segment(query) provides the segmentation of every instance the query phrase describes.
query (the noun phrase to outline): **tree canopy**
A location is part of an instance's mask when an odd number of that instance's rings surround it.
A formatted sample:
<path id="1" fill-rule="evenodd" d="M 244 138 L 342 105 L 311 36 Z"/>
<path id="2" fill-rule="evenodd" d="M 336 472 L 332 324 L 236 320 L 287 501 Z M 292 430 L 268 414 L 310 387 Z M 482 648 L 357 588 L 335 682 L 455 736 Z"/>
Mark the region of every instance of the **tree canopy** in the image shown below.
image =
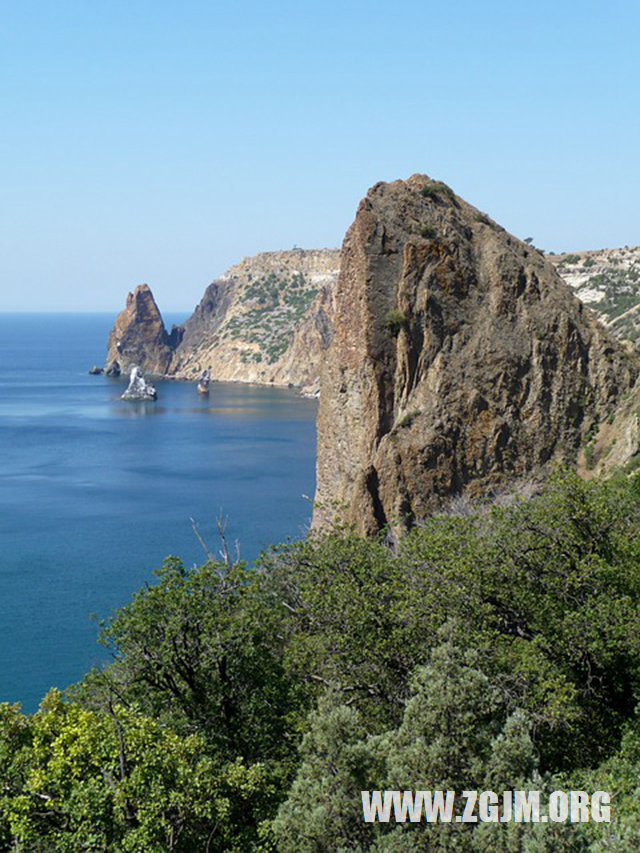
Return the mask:
<path id="1" fill-rule="evenodd" d="M 63 694 L 52 690 L 35 715 L 23 715 L 17 706 L 0 705 L 0 850 L 75 853 L 82 851 L 188 851 L 314 853 L 445 851 L 489 853 L 582 851 L 626 853 L 640 849 L 640 811 L 636 794 L 640 755 L 640 478 L 622 477 L 585 483 L 569 472 L 558 472 L 536 498 L 479 504 L 463 515 L 443 514 L 429 518 L 392 547 L 383 537 L 369 542 L 342 528 L 270 549 L 252 566 L 222 560 L 187 570 L 177 558 L 168 559 L 150 584 L 103 624 L 102 637 L 114 660 Z M 517 789 L 610 790 L 614 803 L 612 824 L 364 824 L 359 791 L 379 789 Z"/>

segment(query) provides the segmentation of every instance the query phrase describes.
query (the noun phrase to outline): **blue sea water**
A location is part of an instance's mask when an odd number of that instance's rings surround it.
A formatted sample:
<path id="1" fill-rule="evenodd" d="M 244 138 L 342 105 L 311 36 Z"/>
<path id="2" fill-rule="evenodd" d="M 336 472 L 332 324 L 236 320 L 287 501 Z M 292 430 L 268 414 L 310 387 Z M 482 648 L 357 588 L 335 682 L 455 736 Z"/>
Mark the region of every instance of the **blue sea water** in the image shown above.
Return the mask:
<path id="1" fill-rule="evenodd" d="M 106 653 L 96 644 L 96 617 L 105 618 L 148 581 L 167 555 L 180 556 L 187 565 L 200 564 L 206 559 L 189 522 L 193 517 L 212 550 L 218 550 L 216 519 L 221 513 L 228 518 L 227 536 L 239 541 L 241 557 L 252 560 L 268 544 L 302 536 L 310 519 L 314 483 L 316 402 L 301 398 L 293 390 L 212 382 L 209 399 L 200 397 L 191 383 L 156 382 L 159 398 L 155 403 L 125 403 L 119 399 L 125 382 L 86 374 L 90 365 L 104 362 L 106 338 L 114 317 L 106 315 L 4 315 L 0 318 L 0 701 L 18 702 L 32 712 L 50 686 L 64 687 L 76 681 Z"/>

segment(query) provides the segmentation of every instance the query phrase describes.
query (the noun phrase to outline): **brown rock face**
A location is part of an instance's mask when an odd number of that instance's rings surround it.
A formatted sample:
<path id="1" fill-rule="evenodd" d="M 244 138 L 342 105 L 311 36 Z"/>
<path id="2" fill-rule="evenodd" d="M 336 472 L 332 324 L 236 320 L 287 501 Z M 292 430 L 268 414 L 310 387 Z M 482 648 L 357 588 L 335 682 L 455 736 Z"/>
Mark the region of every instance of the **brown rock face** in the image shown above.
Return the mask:
<path id="1" fill-rule="evenodd" d="M 344 241 L 341 269 L 335 294 L 333 336 L 322 375 L 318 430 L 317 492 L 314 525 L 321 526 L 336 518 L 354 523 L 361 532 L 370 534 L 386 524 L 406 526 L 436 510 L 449 495 L 462 492 L 481 494 L 524 475 L 539 474 L 553 461 L 574 462 L 589 431 L 617 408 L 620 397 L 632 387 L 640 368 L 638 358 L 613 339 L 571 292 L 540 253 L 513 237 L 486 216 L 453 194 L 448 187 L 419 174 L 407 180 L 375 185 L 361 203 Z"/>
<path id="2" fill-rule="evenodd" d="M 136 287 L 133 293 L 128 294 L 125 308 L 117 317 L 109 336 L 106 372 L 119 372 L 128 373 L 132 366 L 138 365 L 144 373 L 163 376 L 167 373 L 174 349 L 174 340 L 167 334 L 162 318 L 151 291 L 146 283 Z"/>

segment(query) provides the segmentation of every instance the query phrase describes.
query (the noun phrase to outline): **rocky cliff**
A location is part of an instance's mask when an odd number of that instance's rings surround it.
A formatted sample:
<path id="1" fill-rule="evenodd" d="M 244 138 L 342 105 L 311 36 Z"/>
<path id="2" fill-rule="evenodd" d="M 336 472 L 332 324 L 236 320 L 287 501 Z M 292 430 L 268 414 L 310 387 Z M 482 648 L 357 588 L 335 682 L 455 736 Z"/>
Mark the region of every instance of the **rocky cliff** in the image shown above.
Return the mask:
<path id="1" fill-rule="evenodd" d="M 245 260 L 230 269 L 208 287 L 199 305 L 184 326 L 184 335 L 171 363 L 170 371 L 176 378 L 193 379 L 207 368 L 214 379 L 315 387 L 319 379 L 321 361 L 331 339 L 332 290 L 338 275 L 340 259 L 338 250 L 293 250 L 286 252 L 265 253 Z"/>
<path id="2" fill-rule="evenodd" d="M 338 250 L 296 250 L 265 253 L 241 261 L 208 286 L 201 301 L 185 324 L 167 333 L 152 295 L 145 284 L 128 296 L 126 308 L 118 317 L 110 336 L 107 369 L 117 362 L 123 372 L 136 363 L 147 373 L 195 381 L 207 369 L 213 379 L 301 386 L 312 392 L 317 390 L 321 363 L 331 338 L 332 292 L 339 271 L 340 255 Z"/>
<path id="3" fill-rule="evenodd" d="M 579 298 L 591 307 L 604 324 L 620 339 L 637 342 L 640 338 L 640 247 L 626 247 L 547 256 L 564 280 L 572 287 Z"/>
<path id="4" fill-rule="evenodd" d="M 343 244 L 341 272 L 336 286 L 333 335 L 322 376 L 318 428 L 317 492 L 314 525 L 321 526 L 339 517 L 368 534 L 385 525 L 409 525 L 429 514 L 454 493 L 482 494 L 520 477 L 539 474 L 554 461 L 575 462 L 582 448 L 617 410 L 624 395 L 630 392 L 640 369 L 639 356 L 613 338 L 571 291 L 548 260 L 457 196 L 448 187 L 420 174 L 405 181 L 376 184 L 361 203 Z"/>
<path id="5" fill-rule="evenodd" d="M 117 317 L 108 339 L 105 371 L 110 374 L 129 373 L 132 367 L 139 366 L 146 372 L 163 376 L 169 369 L 179 335 L 175 330 L 169 335 L 166 330 L 162 318 L 148 284 L 141 284 L 128 294 L 125 308 Z"/>

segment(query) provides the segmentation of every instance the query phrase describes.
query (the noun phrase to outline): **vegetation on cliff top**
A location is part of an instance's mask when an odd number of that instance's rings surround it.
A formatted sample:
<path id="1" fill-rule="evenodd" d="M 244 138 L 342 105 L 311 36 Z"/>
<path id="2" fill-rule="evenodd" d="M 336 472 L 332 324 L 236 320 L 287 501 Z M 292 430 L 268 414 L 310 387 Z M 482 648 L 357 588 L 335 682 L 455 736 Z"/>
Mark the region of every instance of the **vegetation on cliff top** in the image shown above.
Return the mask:
<path id="1" fill-rule="evenodd" d="M 189 570 L 172 557 L 158 573 L 158 584 L 144 588 L 102 628 L 115 660 L 103 671 L 93 671 L 65 698 L 52 690 L 35 716 L 24 716 L 16 706 L 0 705 L 0 849 L 10 851 L 238 851 L 487 851 L 632 851 L 640 845 L 636 783 L 640 762 L 640 728 L 636 711 L 640 689 L 640 478 L 585 482 L 565 473 L 554 477 L 544 495 L 509 506 L 479 507 L 466 516 L 435 516 L 409 534 L 395 548 L 339 530 L 269 550 L 253 568 L 222 561 Z M 365 824 L 361 818 L 360 789 L 604 789 L 613 794 L 613 823 L 575 825 Z"/>
<path id="2" fill-rule="evenodd" d="M 640 249 L 625 247 L 618 249 L 612 249 L 556 256 L 551 259 L 556 264 L 558 271 L 571 287 L 575 289 L 577 295 L 592 307 L 614 334 L 621 339 L 637 341 L 640 335 Z"/>
<path id="3" fill-rule="evenodd" d="M 278 276 L 273 272 L 253 280 L 241 294 L 241 310 L 224 323 L 220 331 L 220 338 L 247 343 L 257 347 L 258 351 L 247 351 L 247 359 L 261 361 L 263 352 L 268 363 L 273 364 L 283 355 L 292 343 L 296 327 L 309 309 L 318 292 L 300 272 L 289 276 Z"/>

